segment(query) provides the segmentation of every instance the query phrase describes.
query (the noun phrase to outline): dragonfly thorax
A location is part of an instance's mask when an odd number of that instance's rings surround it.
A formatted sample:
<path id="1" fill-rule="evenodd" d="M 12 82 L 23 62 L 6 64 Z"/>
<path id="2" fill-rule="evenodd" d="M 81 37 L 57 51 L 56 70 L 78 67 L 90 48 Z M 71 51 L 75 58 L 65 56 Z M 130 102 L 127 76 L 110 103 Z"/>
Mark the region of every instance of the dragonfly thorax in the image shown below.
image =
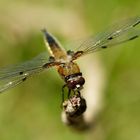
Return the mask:
<path id="1" fill-rule="evenodd" d="M 60 75 L 61 75 L 64 80 L 65 78 L 66 77 L 70 75 L 73 75 L 77 73 L 80 73 L 80 70 L 78 65 L 74 62 L 67 62 L 65 63 L 64 63 L 58 66 L 58 71 Z"/>

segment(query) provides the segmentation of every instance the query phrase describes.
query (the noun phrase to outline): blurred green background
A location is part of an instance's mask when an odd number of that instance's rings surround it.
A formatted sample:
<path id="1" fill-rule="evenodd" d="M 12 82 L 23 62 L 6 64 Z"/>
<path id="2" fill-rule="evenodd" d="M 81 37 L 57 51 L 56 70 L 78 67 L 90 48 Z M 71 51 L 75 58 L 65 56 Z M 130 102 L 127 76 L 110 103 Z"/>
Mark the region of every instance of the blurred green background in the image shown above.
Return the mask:
<path id="1" fill-rule="evenodd" d="M 105 105 L 95 128 L 88 133 L 79 133 L 72 131 L 61 122 L 61 110 L 60 106 L 61 98 L 61 87 L 63 83 L 56 71 L 52 69 L 28 80 L 23 84 L 0 95 L 0 140 L 72 140 L 133 140 L 140 140 L 140 83 L 140 39 L 138 39 L 120 46 L 127 46 L 125 47 L 117 47 L 100 53 L 101 60 L 107 74 L 107 80 L 105 94 Z M 46 50 L 40 30 L 45 27 L 58 38 L 63 42 L 74 40 L 74 39 L 87 36 L 91 34 L 95 34 L 105 28 L 113 22 L 120 20 L 123 18 L 128 18 L 136 15 L 140 15 L 140 0 L 105 0 L 107 1 L 99 0 L 77 0 L 73 1 L 69 0 L 41 0 L 29 0 L 31 1 L 23 0 L 18 1 L 16 0 L 0 0 L 0 65 L 3 66 L 18 63 L 29 59 Z"/>

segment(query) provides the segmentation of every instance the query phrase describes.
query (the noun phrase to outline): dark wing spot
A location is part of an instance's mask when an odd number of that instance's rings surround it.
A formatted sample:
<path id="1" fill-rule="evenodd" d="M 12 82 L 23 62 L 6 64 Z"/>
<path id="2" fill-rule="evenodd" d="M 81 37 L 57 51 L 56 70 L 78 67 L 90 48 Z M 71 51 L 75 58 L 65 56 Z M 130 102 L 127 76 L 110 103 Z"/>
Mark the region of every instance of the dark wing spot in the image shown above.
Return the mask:
<path id="1" fill-rule="evenodd" d="M 101 48 L 105 49 L 106 48 L 108 47 L 106 46 L 101 46 Z"/>
<path id="2" fill-rule="evenodd" d="M 131 40 L 132 40 L 138 37 L 138 35 L 134 36 L 128 39 Z"/>
<path id="3" fill-rule="evenodd" d="M 47 68 L 55 66 L 58 66 L 65 63 L 57 62 L 49 62 L 51 63 L 47 63 L 42 66 L 42 68 Z"/>
<path id="4" fill-rule="evenodd" d="M 73 57 L 73 60 L 77 59 L 79 57 L 83 54 L 84 54 L 84 51 L 76 51 L 78 52 L 74 53 L 72 57 Z"/>
<path id="5" fill-rule="evenodd" d="M 139 23 L 140 25 L 140 21 L 136 22 L 133 26 L 134 27 L 138 25 Z"/>
<path id="6" fill-rule="evenodd" d="M 113 39 L 112 35 L 111 37 L 107 38 L 107 40 L 112 40 Z"/>
<path id="7" fill-rule="evenodd" d="M 84 52 L 82 51 L 78 51 L 73 55 L 77 56 L 81 56 Z"/>
<path id="8" fill-rule="evenodd" d="M 48 67 L 48 63 L 45 64 L 41 67 L 46 68 Z"/>
<path id="9" fill-rule="evenodd" d="M 28 78 L 25 77 L 21 80 L 24 81 Z"/>
<path id="10" fill-rule="evenodd" d="M 52 56 L 49 57 L 49 62 L 54 62 L 55 60 L 56 59 Z"/>
<path id="11" fill-rule="evenodd" d="M 22 75 L 23 73 L 23 71 L 22 71 L 18 73 L 20 74 L 18 75 Z"/>

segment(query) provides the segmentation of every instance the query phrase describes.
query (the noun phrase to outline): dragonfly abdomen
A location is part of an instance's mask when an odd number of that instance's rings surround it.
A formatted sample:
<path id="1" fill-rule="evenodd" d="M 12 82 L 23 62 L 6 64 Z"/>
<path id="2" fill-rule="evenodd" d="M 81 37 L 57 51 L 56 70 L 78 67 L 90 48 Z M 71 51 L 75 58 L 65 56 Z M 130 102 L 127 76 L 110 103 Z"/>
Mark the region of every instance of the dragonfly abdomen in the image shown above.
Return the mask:
<path id="1" fill-rule="evenodd" d="M 65 59 L 67 58 L 67 54 L 65 50 L 63 49 L 55 38 L 44 29 L 43 31 L 45 39 L 45 42 L 50 54 L 52 55 L 50 56 L 53 56 L 56 60 Z"/>

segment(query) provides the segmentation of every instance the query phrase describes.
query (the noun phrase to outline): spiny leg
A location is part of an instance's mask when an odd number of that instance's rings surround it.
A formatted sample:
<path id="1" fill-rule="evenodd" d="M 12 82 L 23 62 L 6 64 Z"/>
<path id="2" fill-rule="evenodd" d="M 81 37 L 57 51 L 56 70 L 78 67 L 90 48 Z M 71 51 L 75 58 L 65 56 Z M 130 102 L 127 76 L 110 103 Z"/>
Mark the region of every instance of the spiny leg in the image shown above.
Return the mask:
<path id="1" fill-rule="evenodd" d="M 66 83 L 64 86 L 63 84 L 62 91 L 62 104 L 64 101 L 64 88 L 66 87 Z"/>
<path id="2" fill-rule="evenodd" d="M 80 91 L 76 91 L 78 92 L 78 96 L 81 97 L 81 95 Z"/>
<path id="3" fill-rule="evenodd" d="M 68 94 L 67 98 L 69 99 L 70 98 L 71 90 L 72 89 L 68 89 Z"/>

